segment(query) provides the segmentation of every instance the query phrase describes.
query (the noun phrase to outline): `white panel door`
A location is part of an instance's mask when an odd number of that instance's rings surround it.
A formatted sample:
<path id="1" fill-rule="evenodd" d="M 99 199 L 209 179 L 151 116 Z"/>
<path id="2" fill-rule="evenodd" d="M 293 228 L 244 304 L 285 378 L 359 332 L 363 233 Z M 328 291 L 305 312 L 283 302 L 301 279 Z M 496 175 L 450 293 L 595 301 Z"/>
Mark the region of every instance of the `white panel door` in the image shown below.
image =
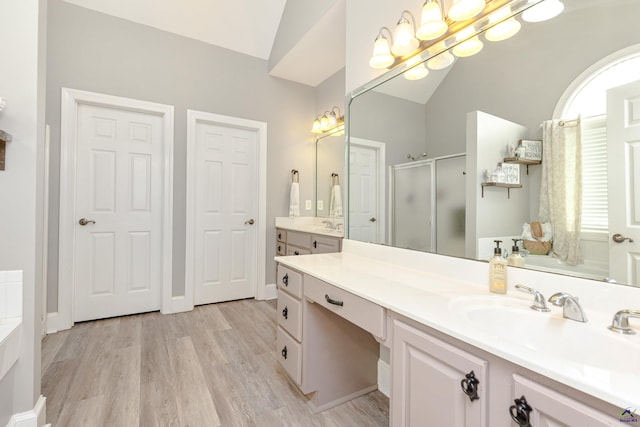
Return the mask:
<path id="1" fill-rule="evenodd" d="M 194 289 L 194 304 L 203 304 L 254 297 L 256 288 L 256 262 L 257 228 L 255 224 L 258 195 L 257 170 L 257 131 L 198 120 L 196 124 L 195 188 Z"/>
<path id="2" fill-rule="evenodd" d="M 609 203 L 609 265 L 611 278 L 621 283 L 640 286 L 640 81 L 610 89 L 607 93 L 607 115 L 608 165 L 624 165 L 620 167 L 609 167 L 608 183 Z"/>
<path id="3" fill-rule="evenodd" d="M 78 122 L 77 165 L 75 205 L 76 218 L 74 263 L 74 321 L 81 321 L 158 310 L 161 302 L 162 243 L 162 209 L 163 203 L 162 180 L 162 116 L 118 109 L 81 104 L 78 109 Z"/>
<path id="4" fill-rule="evenodd" d="M 380 187 L 378 173 L 378 149 L 351 144 L 350 149 L 349 192 L 349 238 L 355 240 L 374 243 L 380 243 L 379 220 L 380 215 L 379 208 Z"/>

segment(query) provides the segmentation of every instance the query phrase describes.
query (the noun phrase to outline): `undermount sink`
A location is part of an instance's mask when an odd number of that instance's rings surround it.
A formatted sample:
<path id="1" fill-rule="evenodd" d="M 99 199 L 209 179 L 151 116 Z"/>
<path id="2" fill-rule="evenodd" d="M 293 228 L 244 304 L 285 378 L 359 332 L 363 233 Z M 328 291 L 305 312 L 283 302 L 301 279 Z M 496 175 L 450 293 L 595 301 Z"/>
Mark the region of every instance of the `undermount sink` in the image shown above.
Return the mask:
<path id="1" fill-rule="evenodd" d="M 547 359 L 552 363 L 560 363 L 565 360 L 579 362 L 584 375 L 594 375 L 594 372 L 615 372 L 622 374 L 636 371 L 640 365 L 640 335 L 624 336 L 613 333 L 606 328 L 614 314 L 587 312 L 588 322 L 583 323 L 563 318 L 562 308 L 550 306 L 551 312 L 538 312 L 529 308 L 533 300 L 497 295 L 453 298 L 449 306 L 470 328 L 485 336 L 507 343 L 513 348 L 519 348 L 523 352 L 535 352 L 538 357 Z"/>

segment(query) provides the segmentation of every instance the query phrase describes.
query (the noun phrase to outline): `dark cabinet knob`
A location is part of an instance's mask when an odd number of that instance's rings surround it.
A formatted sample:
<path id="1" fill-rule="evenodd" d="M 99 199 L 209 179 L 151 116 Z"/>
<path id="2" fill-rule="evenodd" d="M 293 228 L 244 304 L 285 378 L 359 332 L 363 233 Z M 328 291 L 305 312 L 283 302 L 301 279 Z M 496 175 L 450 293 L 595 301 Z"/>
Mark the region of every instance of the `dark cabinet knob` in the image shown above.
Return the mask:
<path id="1" fill-rule="evenodd" d="M 288 319 L 288 309 L 285 305 L 285 307 L 282 311 L 282 316 L 286 319 Z"/>
<path id="2" fill-rule="evenodd" d="M 283 276 L 282 281 L 285 286 L 288 286 L 288 274 L 288 273 L 284 275 L 286 276 Z"/>
<path id="3" fill-rule="evenodd" d="M 282 356 L 286 361 L 287 357 L 287 348 L 286 346 L 282 349 L 281 354 Z"/>
<path id="4" fill-rule="evenodd" d="M 300 255 L 299 251 L 294 251 L 294 255 Z"/>
<path id="5" fill-rule="evenodd" d="M 519 399 L 514 399 L 514 405 L 509 407 L 509 411 L 512 419 L 516 422 L 518 426 L 527 427 L 531 427 L 530 420 L 530 412 L 532 411 L 532 407 L 528 405 L 528 404 L 524 396 Z"/>
<path id="6" fill-rule="evenodd" d="M 317 241 L 314 241 L 313 244 L 313 248 L 317 248 Z"/>
<path id="7" fill-rule="evenodd" d="M 478 386 L 480 382 L 475 376 L 474 371 L 472 371 L 464 376 L 466 377 L 461 381 L 461 387 L 464 393 L 469 397 L 472 402 L 475 400 L 479 399 L 478 392 Z"/>
<path id="8" fill-rule="evenodd" d="M 282 238 L 282 234 L 280 233 L 278 233 L 278 240 L 281 240 Z"/>
<path id="9" fill-rule="evenodd" d="M 277 250 L 279 252 L 281 252 L 281 245 L 278 245 Z"/>

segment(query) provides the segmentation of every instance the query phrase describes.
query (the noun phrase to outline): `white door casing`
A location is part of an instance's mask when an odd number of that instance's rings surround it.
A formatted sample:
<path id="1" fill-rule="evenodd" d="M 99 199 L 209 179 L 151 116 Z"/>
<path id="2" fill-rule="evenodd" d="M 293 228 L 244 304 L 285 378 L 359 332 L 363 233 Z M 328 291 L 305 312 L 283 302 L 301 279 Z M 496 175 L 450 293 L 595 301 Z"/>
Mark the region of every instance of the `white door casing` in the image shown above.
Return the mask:
<path id="1" fill-rule="evenodd" d="M 618 282 L 640 287 L 640 80 L 607 91 L 607 148 L 609 165 L 623 165 L 608 168 L 609 226 L 609 276 Z M 616 233 L 627 239 L 616 243 L 613 237 Z"/>
<path id="2" fill-rule="evenodd" d="M 356 240 L 375 243 L 385 243 L 385 226 L 386 222 L 385 199 L 385 143 L 357 138 L 349 138 L 349 193 L 348 238 Z"/>
<path id="3" fill-rule="evenodd" d="M 156 203 L 151 215 L 158 235 L 153 242 L 159 269 L 155 277 L 144 278 L 145 271 L 131 264 L 131 259 L 120 258 L 120 273 L 113 272 L 113 283 L 134 276 L 135 285 L 130 285 L 134 294 L 146 292 L 140 284 L 144 280 L 155 280 L 162 300 L 154 303 L 155 310 L 160 307 L 163 313 L 175 312 L 172 302 L 172 268 L 173 106 L 71 89 L 62 88 L 60 199 L 59 282 L 58 314 L 49 320 L 55 319 L 55 325 L 49 325 L 50 330 L 69 329 L 76 319 L 74 305 L 76 290 L 82 290 L 75 274 L 91 274 L 105 285 L 109 269 L 99 275 L 98 270 L 106 265 L 103 258 L 93 259 L 83 258 L 86 248 L 78 248 L 78 244 L 92 244 L 95 249 L 104 248 L 107 240 L 114 237 L 115 230 L 89 228 L 95 226 L 101 227 L 109 222 L 105 216 L 104 223 L 80 226 L 78 220 L 82 217 L 89 219 L 98 212 L 80 212 L 90 204 L 108 206 L 110 197 L 116 197 L 115 188 L 109 194 L 103 190 L 122 185 L 122 181 L 113 181 L 109 185 L 107 177 L 110 172 L 113 179 L 124 179 L 130 175 L 136 184 L 128 197 L 113 199 L 111 206 L 127 202 L 133 207 L 132 217 L 127 219 L 119 218 L 117 228 L 131 226 L 127 237 L 129 244 L 147 246 L 148 231 L 135 222 L 135 212 L 144 216 L 144 203 Z M 154 119 L 160 136 L 157 140 L 156 163 L 149 160 L 153 154 L 143 152 L 135 147 L 119 161 L 126 162 L 122 169 L 87 170 L 89 158 L 100 168 L 117 163 L 115 151 L 103 150 L 94 146 L 97 151 L 82 151 L 82 112 L 100 111 L 104 120 L 96 120 L 85 132 L 103 133 L 105 138 L 116 122 L 109 114 L 137 116 L 138 119 Z M 131 123 L 121 137 L 125 139 L 145 139 L 152 128 L 141 120 Z M 86 200 L 92 181 L 101 189 L 91 200 Z M 124 242 L 119 248 L 113 247 L 111 251 L 113 261 L 122 255 L 118 252 L 127 246 Z M 76 271 L 76 260 L 85 264 Z M 152 184 L 149 178 L 157 175 L 158 181 Z M 100 266 L 92 264 L 97 260 L 103 262 Z M 123 309 L 116 307 L 113 316 Z M 80 313 L 79 319 L 84 319 L 86 314 Z M 108 294 L 107 288 L 102 288 L 103 293 Z M 106 315 L 98 312 L 96 317 Z"/>
<path id="4" fill-rule="evenodd" d="M 265 299 L 266 185 L 266 123 L 203 112 L 188 110 L 187 211 L 185 299 L 191 304 L 202 304 L 249 297 Z"/>

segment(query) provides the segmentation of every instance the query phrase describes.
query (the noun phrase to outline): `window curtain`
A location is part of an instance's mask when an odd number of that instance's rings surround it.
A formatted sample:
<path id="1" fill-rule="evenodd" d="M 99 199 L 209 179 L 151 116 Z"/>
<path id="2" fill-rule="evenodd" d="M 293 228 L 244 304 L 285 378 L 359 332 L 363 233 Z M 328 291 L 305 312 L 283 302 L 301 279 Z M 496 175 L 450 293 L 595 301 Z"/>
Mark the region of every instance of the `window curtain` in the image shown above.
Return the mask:
<path id="1" fill-rule="evenodd" d="M 576 265 L 583 262 L 580 246 L 581 234 L 582 177 L 582 144 L 580 119 L 567 121 L 551 120 L 543 122 L 543 154 L 539 217 L 541 222 L 550 222 L 553 230 L 553 255 L 570 265 Z"/>

